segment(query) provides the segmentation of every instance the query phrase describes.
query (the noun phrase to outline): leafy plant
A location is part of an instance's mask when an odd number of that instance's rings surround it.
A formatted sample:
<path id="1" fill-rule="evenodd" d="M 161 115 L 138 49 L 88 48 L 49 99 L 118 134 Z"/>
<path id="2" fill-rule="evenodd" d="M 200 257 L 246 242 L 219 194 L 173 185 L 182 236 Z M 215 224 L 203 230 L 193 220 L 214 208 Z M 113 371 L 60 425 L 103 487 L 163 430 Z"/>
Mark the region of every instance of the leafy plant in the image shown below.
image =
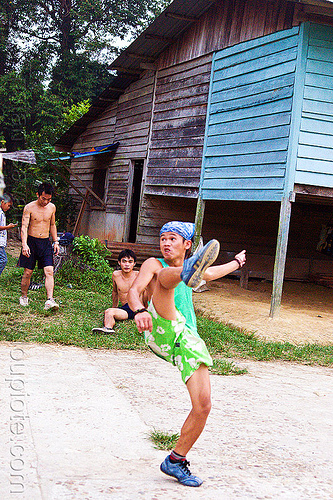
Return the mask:
<path id="1" fill-rule="evenodd" d="M 111 255 L 111 251 L 109 251 L 105 245 L 100 242 L 97 238 L 91 238 L 86 235 L 82 235 L 75 238 L 73 242 L 73 249 L 74 253 L 78 254 L 82 260 L 84 262 L 88 264 L 97 264 L 103 261 L 106 262 L 107 257 Z"/>
<path id="2" fill-rule="evenodd" d="M 179 438 L 180 437 L 178 433 L 173 434 L 169 434 L 165 432 L 156 430 L 154 429 L 150 434 L 149 436 L 151 440 L 152 440 L 154 444 L 156 449 L 165 450 L 172 450 L 175 446 Z"/>
<path id="3" fill-rule="evenodd" d="M 103 292 L 107 294 L 112 290 L 112 274 L 113 270 L 108 263 L 107 258 L 112 253 L 97 239 L 82 235 L 74 239 L 73 244 L 73 253 L 64 263 L 59 271 L 56 275 L 56 283 L 60 285 L 64 285 L 81 289 Z"/>

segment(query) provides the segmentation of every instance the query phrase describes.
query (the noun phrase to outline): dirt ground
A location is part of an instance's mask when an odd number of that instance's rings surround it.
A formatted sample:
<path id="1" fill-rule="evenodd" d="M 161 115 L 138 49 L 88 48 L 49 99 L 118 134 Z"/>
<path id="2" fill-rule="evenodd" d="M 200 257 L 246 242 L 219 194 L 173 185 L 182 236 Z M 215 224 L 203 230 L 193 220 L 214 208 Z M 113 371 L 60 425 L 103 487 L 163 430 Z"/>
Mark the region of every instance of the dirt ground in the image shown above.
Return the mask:
<path id="1" fill-rule="evenodd" d="M 6 500 L 153 500 L 333 500 L 333 458 L 331 446 L 333 427 L 333 368 L 279 362 L 237 361 L 238 366 L 247 368 L 248 374 L 235 377 L 211 376 L 213 406 L 205 429 L 188 456 L 192 471 L 205 481 L 200 488 L 187 488 L 160 472 L 159 467 L 168 452 L 155 449 L 148 436 L 153 429 L 171 434 L 179 431 L 190 409 L 188 394 L 177 369 L 149 352 L 121 351 L 86 349 L 70 346 L 0 342 L 0 410 L 3 422 L 0 429 L 0 499 Z M 13 419 L 21 421 L 20 431 L 15 432 Z"/>
<path id="2" fill-rule="evenodd" d="M 272 283 L 262 280 L 249 280 L 248 289 L 241 288 L 237 279 L 225 278 L 219 281 L 208 283 L 209 291 L 193 294 L 196 311 L 212 318 L 238 327 L 250 332 L 254 332 L 260 338 L 268 340 L 285 341 L 299 344 L 310 343 L 317 343 L 325 345 L 333 344 L 333 289 L 312 283 L 304 283 L 287 281 L 284 285 L 282 303 L 279 315 L 273 320 L 269 318 Z M 8 253 L 18 259 L 20 251 L 20 241 L 9 240 L 7 248 Z"/>
<path id="3" fill-rule="evenodd" d="M 194 294 L 194 302 L 197 312 L 241 328 L 249 332 L 253 332 L 261 339 L 291 342 L 296 344 L 315 343 L 326 345 L 333 343 L 333 289 L 312 283 L 284 282 L 282 304 L 278 317 L 273 319 L 269 318 L 272 283 L 265 281 L 249 280 L 248 289 L 240 288 L 238 280 L 224 278 L 219 281 L 208 283 L 209 291 Z"/>

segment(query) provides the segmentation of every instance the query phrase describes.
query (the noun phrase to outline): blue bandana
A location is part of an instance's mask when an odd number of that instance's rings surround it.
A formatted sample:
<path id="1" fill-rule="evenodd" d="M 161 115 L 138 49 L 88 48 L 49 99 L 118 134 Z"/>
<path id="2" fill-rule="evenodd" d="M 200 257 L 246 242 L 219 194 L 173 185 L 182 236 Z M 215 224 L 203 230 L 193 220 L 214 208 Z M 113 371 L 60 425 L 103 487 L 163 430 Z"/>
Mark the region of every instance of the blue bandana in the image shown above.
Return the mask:
<path id="1" fill-rule="evenodd" d="M 186 240 L 190 240 L 193 238 L 195 230 L 195 224 L 193 223 L 176 221 L 172 221 L 163 225 L 160 231 L 160 235 L 161 237 L 162 233 L 169 232 L 173 232 L 180 235 L 181 236 Z"/>

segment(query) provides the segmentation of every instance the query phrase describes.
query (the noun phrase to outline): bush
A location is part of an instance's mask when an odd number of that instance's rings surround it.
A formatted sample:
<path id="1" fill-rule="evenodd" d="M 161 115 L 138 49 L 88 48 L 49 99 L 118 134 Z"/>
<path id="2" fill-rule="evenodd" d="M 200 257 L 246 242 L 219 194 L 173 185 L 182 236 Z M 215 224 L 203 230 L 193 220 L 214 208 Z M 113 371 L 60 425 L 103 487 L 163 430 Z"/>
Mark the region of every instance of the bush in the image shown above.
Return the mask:
<path id="1" fill-rule="evenodd" d="M 108 294 L 112 292 L 112 276 L 113 270 L 106 259 L 111 253 L 105 246 L 96 239 L 92 239 L 87 236 L 81 236 L 75 238 L 73 242 L 73 252 L 63 264 L 61 268 L 56 275 L 56 283 L 60 285 L 65 285 L 74 287 L 80 289 L 86 289 L 91 291 L 100 292 Z"/>
<path id="2" fill-rule="evenodd" d="M 85 236 L 81 235 L 83 236 L 76 237 L 73 242 L 73 252 L 79 255 L 84 263 L 97 265 L 102 262 L 105 263 L 108 256 L 111 256 L 111 252 L 107 249 L 105 245 L 101 243 L 98 239 L 94 238 L 92 240 L 89 236 Z"/>

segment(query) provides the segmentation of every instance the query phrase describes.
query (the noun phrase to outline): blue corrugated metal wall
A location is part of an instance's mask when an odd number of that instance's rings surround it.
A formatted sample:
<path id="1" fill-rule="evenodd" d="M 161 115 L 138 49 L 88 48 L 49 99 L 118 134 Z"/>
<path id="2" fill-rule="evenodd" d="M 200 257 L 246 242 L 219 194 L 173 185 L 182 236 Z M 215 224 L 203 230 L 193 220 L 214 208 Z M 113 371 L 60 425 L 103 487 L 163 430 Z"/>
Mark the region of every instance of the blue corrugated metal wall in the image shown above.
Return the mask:
<path id="1" fill-rule="evenodd" d="M 295 28 L 243 43 L 218 52 L 214 55 L 205 140 L 201 186 L 202 199 L 247 200 L 251 201 L 262 200 L 272 201 L 281 200 L 284 190 L 296 65 L 299 37 L 299 28 Z"/>
<path id="2" fill-rule="evenodd" d="M 311 24 L 308 39 L 308 50 L 306 67 L 304 93 L 296 168 L 295 183 L 329 187 L 333 187 L 333 27 Z"/>

